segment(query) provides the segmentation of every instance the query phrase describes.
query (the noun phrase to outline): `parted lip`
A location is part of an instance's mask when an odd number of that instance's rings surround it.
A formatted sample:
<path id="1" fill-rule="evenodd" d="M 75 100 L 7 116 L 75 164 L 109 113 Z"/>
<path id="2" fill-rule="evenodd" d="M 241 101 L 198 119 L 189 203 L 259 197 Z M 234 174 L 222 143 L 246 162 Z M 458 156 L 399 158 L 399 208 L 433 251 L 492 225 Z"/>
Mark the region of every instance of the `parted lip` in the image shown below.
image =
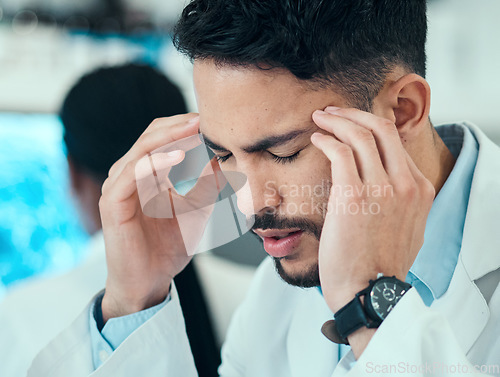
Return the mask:
<path id="1" fill-rule="evenodd" d="M 254 234 L 255 233 L 262 238 L 269 237 L 284 237 L 291 233 L 296 232 L 302 230 L 299 228 L 292 228 L 288 229 L 265 229 L 267 230 L 257 229 L 253 230 Z"/>

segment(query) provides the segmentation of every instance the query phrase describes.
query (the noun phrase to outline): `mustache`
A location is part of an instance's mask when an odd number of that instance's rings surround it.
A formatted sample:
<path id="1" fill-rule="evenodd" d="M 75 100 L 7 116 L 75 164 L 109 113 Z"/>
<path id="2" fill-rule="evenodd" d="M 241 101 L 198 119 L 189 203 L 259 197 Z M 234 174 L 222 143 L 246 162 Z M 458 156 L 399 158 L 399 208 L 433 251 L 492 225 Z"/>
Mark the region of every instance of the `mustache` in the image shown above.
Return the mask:
<path id="1" fill-rule="evenodd" d="M 271 213 L 266 213 L 262 215 L 254 215 L 251 219 L 247 219 L 248 228 L 253 230 L 260 229 L 264 230 L 269 229 L 280 229 L 299 228 L 305 232 L 311 233 L 316 238 L 320 240 L 322 229 L 322 224 L 320 225 L 308 219 L 302 218 L 283 218 Z M 249 225 L 254 222 L 251 229 Z"/>

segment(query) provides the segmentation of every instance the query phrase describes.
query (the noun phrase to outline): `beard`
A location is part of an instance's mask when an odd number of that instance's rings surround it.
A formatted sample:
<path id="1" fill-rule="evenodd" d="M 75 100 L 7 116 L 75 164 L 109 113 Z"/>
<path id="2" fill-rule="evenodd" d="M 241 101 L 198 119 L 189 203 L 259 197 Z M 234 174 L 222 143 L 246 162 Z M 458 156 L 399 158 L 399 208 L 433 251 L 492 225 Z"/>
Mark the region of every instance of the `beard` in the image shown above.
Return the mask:
<path id="1" fill-rule="evenodd" d="M 283 281 L 290 285 L 303 288 L 307 288 L 316 287 L 320 286 L 319 267 L 317 262 L 313 265 L 304 270 L 299 273 L 292 275 L 287 273 L 284 269 L 281 262 L 281 258 L 273 258 L 275 264 L 275 268 L 277 272 Z"/>
<path id="2" fill-rule="evenodd" d="M 312 234 L 319 242 L 323 225 L 323 220 L 320 224 L 304 218 L 281 218 L 272 213 L 268 213 L 261 215 L 256 215 L 254 218 L 255 222 L 251 229 L 276 229 L 299 228 L 305 233 Z M 291 274 L 286 272 L 281 261 L 287 257 L 277 258 L 273 257 L 276 271 L 283 281 L 290 285 L 305 288 L 320 286 L 319 267 L 317 262 L 309 266 L 299 273 Z M 253 232 L 252 233 L 263 243 L 262 239 Z"/>

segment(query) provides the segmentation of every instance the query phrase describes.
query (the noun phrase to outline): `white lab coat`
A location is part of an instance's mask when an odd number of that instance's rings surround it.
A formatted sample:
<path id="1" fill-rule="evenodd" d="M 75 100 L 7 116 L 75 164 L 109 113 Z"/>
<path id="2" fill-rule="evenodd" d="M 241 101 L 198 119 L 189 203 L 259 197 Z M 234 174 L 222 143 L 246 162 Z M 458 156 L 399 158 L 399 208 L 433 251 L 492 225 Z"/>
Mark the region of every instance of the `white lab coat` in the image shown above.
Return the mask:
<path id="1" fill-rule="evenodd" d="M 320 377 L 348 375 L 352 376 L 395 375 L 429 375 L 429 367 L 441 367 L 446 369 L 434 370 L 434 375 L 446 375 L 445 370 L 464 373 L 465 368 L 474 366 L 483 372 L 500 375 L 500 346 L 500 291 L 498 287 L 500 263 L 500 150 L 477 127 L 470 125 L 480 145 L 478 160 L 474 174 L 461 251 L 448 291 L 429 308 L 423 304 L 416 290 L 409 290 L 377 331 L 359 360 L 355 363 L 351 352 L 347 354 L 336 368 L 338 346 L 328 341 L 320 332 L 321 325 L 333 316 L 316 288 L 305 290 L 290 286 L 281 281 L 275 272 L 270 259 L 263 262 L 256 275 L 247 297 L 234 316 L 222 353 L 223 359 L 219 372 L 222 377 Z M 172 301 L 126 339 L 116 351 L 93 373 L 91 346 L 87 308 L 76 321 L 39 354 L 30 369 L 29 376 L 73 377 L 82 376 L 144 376 L 189 377 L 196 376 L 175 288 L 172 292 Z"/>
<path id="2" fill-rule="evenodd" d="M 86 257 L 83 263 L 69 272 L 58 276 L 50 277 L 35 277 L 22 282 L 10 289 L 0 304 L 0 377 L 6 377 L 25 376 L 35 356 L 57 335 L 72 323 L 96 292 L 104 287 L 106 278 L 106 269 L 104 243 L 102 232 L 98 231 L 90 240 L 84 253 Z"/>

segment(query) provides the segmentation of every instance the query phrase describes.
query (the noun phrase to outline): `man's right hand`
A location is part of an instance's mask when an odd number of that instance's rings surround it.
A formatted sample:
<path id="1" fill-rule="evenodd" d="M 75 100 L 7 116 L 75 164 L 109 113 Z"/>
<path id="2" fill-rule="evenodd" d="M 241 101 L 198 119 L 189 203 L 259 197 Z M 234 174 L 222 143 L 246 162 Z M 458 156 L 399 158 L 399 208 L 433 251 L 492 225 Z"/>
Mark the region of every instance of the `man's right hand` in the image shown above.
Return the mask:
<path id="1" fill-rule="evenodd" d="M 182 239 L 186 237 L 184 228 L 182 235 L 176 218 L 152 218 L 144 214 L 141 208 L 136 180 L 136 166 L 139 160 L 161 147 L 171 143 L 197 134 L 199 126 L 198 114 L 186 114 L 167 118 L 155 119 L 127 153 L 113 165 L 109 172 L 109 176 L 102 186 L 102 196 L 99 203 L 106 249 L 108 272 L 105 294 L 102 301 L 102 310 L 104 323 L 111 318 L 125 315 L 140 311 L 162 302 L 169 292 L 172 279 L 185 268 L 191 258 Z M 178 151 L 170 154 L 161 154 L 160 169 L 168 168 L 182 161 L 184 157 L 184 152 Z M 200 239 L 204 227 L 200 229 L 190 229 L 195 239 Z M 202 191 L 198 184 L 187 195 L 196 197 L 197 191 Z M 218 164 L 211 162 L 214 173 L 219 174 Z M 172 189 L 177 201 L 183 199 Z"/>

